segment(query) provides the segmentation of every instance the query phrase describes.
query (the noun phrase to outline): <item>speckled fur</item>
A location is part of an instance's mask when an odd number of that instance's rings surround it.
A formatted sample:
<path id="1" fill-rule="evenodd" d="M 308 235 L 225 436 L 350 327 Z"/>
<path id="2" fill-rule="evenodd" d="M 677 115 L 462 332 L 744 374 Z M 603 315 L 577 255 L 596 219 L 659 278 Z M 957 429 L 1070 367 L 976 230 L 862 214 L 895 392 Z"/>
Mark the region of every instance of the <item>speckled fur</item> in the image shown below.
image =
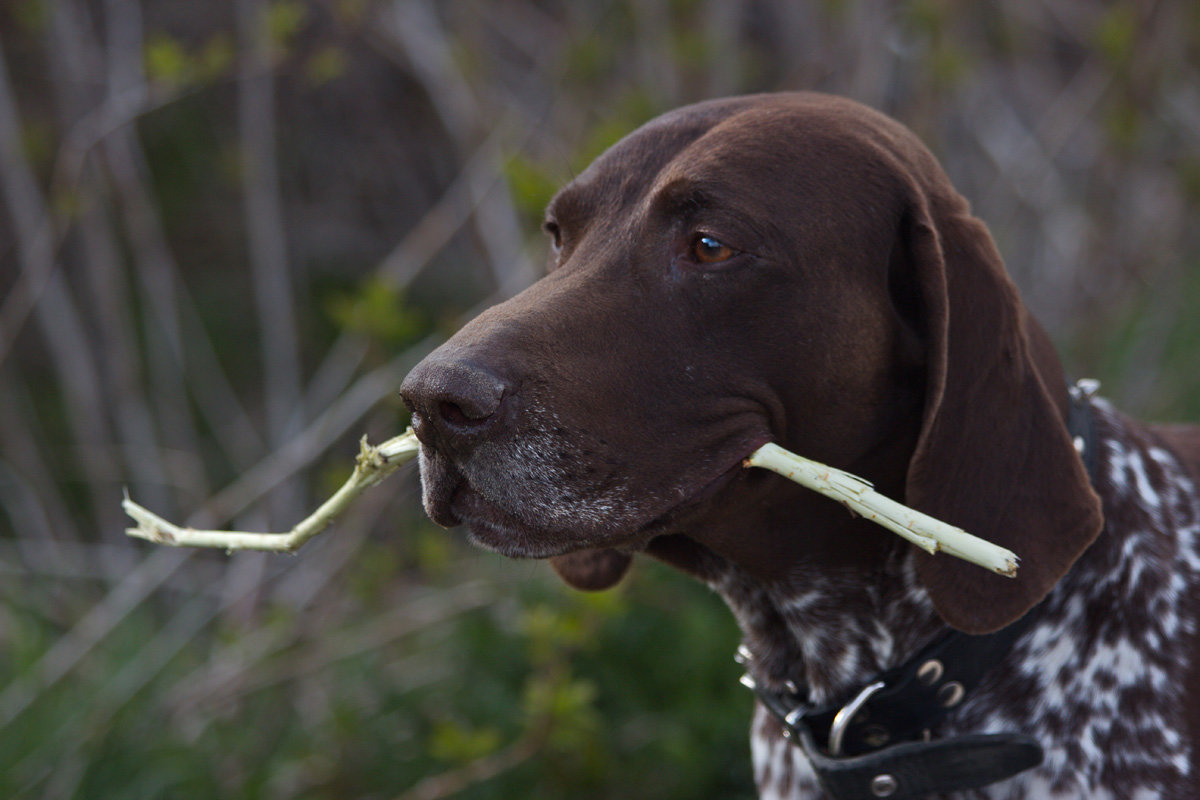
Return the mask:
<path id="1" fill-rule="evenodd" d="M 965 800 L 1173 798 L 1183 800 L 1200 796 L 1190 769 L 1192 743 L 1183 695 L 1193 666 L 1189 663 L 1200 598 L 1200 496 L 1188 473 L 1147 427 L 1126 419 L 1101 400 L 1095 403 L 1100 454 L 1097 489 L 1104 502 L 1106 530 L 1034 613 L 1037 620 L 972 696 L 948 718 L 937 735 L 1013 731 L 1033 733 L 1046 750 L 1043 766 L 987 788 L 957 795 Z M 835 700 L 874 674 L 904 659 L 941 629 L 931 606 L 913 577 L 908 559 L 899 558 L 888 583 L 859 590 L 801 575 L 788 587 L 753 587 L 731 570 L 713 584 L 738 615 L 754 657 L 752 667 L 758 678 L 779 687 L 787 679 L 807 681 L 818 704 Z M 759 707 L 752 726 L 752 748 L 756 781 L 765 800 L 821 797 L 802 752 L 782 738 L 778 724 Z"/>

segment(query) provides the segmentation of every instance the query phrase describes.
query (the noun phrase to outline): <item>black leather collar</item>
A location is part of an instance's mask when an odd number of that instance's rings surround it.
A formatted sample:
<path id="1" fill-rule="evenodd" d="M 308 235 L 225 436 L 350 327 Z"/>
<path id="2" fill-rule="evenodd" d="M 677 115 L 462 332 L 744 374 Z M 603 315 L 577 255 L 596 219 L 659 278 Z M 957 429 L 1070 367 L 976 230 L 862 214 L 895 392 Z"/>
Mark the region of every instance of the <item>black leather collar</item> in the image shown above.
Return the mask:
<path id="1" fill-rule="evenodd" d="M 931 793 L 977 788 L 1001 780 L 1042 763 L 1042 748 L 1032 737 L 1018 734 L 973 735 L 931 740 L 931 732 L 975 689 L 992 666 L 999 662 L 1029 625 L 1030 615 L 994 634 L 975 636 L 951 630 L 922 649 L 914 658 L 873 678 L 847 705 L 813 708 L 803 702 L 805 691 L 773 692 L 746 679 L 769 712 L 781 722 L 786 737 L 805 751 L 825 792 L 835 800 L 860 800 L 914 798 Z"/>
<path id="2" fill-rule="evenodd" d="M 977 788 L 1003 780 L 1042 763 L 1044 750 L 1032 736 L 1014 733 L 969 735 L 933 740 L 930 733 L 975 689 L 993 665 L 999 663 L 1030 625 L 1033 613 L 993 634 L 975 636 L 952 630 L 930 643 L 905 663 L 873 678 L 844 706 L 818 708 L 806 705 L 807 689 L 793 686 L 780 693 L 757 686 L 748 674 L 741 681 L 756 692 L 761 703 L 783 725 L 784 735 L 805 752 L 826 794 L 835 800 L 906 800 L 931 794 Z M 1099 386 L 1093 381 L 1080 381 L 1070 387 L 1069 432 L 1093 483 L 1096 477 L 1097 445 L 1091 400 Z M 739 662 L 749 659 L 749 652 L 739 648 Z"/>

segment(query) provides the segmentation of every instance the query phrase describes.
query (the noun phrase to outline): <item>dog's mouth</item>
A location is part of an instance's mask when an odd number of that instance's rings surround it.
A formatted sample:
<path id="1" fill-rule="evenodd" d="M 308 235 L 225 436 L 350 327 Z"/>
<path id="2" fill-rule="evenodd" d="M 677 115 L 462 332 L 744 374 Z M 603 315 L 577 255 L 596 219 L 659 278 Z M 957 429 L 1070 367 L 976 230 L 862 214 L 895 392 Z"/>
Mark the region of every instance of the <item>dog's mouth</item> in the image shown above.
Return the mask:
<path id="1" fill-rule="evenodd" d="M 691 483 L 691 489 L 672 489 L 669 494 L 678 500 L 663 503 L 656 491 L 624 491 L 598 495 L 583 502 L 565 486 L 530 487 L 539 498 L 526 504 L 517 499 L 521 511 L 512 511 L 513 502 L 490 497 L 486 485 L 495 480 L 472 480 L 451 460 L 429 448 L 422 447 L 421 473 L 426 511 L 432 520 L 443 527 L 466 526 L 468 540 L 474 545 L 514 558 L 550 558 L 590 548 L 614 548 L 629 552 L 641 550 L 653 537 L 678 531 L 719 501 L 719 496 L 736 484 L 744 473 L 742 460 L 770 438 L 766 436 L 752 436 L 747 444 L 733 451 L 737 456 L 720 462 L 715 475 L 703 476 Z M 553 498 L 567 496 L 572 499 L 556 506 Z"/>

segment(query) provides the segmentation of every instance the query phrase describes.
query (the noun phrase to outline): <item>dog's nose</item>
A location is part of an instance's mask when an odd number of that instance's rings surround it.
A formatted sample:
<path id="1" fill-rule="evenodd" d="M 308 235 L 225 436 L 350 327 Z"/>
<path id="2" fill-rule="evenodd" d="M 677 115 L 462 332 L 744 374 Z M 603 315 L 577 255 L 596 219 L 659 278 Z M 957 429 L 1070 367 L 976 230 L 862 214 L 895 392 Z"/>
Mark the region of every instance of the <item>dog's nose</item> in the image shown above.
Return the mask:
<path id="1" fill-rule="evenodd" d="M 469 361 L 439 356 L 436 351 L 411 370 L 402 385 L 399 393 L 413 415 L 413 428 L 419 439 L 432 447 L 440 440 L 459 449 L 470 446 L 487 435 L 511 389 L 506 382 L 494 373 Z"/>

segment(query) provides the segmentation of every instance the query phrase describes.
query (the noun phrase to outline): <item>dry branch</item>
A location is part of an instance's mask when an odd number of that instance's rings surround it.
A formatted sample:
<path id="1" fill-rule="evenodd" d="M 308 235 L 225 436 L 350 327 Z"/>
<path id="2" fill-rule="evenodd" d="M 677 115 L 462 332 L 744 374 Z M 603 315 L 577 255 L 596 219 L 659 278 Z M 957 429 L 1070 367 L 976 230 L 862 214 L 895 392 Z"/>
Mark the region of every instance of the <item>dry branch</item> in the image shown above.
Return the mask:
<path id="1" fill-rule="evenodd" d="M 868 482 L 856 476 L 797 455 L 770 442 L 746 458 L 744 466 L 767 468 L 797 483 L 841 502 L 857 514 L 899 535 L 930 553 L 944 552 L 1012 578 L 1017 572 L 1018 557 L 1012 552 L 881 495 Z M 420 447 L 412 430 L 372 448 L 363 437 L 354 475 L 330 499 L 288 533 L 257 533 L 237 531 L 204 531 L 175 526 L 125 497 L 123 507 L 138 523 L 138 527 L 127 529 L 129 535 L 172 546 L 216 547 L 229 551 L 250 549 L 292 553 L 319 533 L 367 487 L 377 484 L 416 455 Z"/>
<path id="2" fill-rule="evenodd" d="M 1019 557 L 1010 551 L 967 533 L 960 529 L 915 510 L 876 492 L 870 483 L 856 476 L 799 456 L 769 442 L 746 459 L 745 465 L 769 469 L 801 485 L 841 502 L 854 512 L 890 530 L 930 553 L 945 552 L 1008 577 L 1015 577 Z"/>
<path id="3" fill-rule="evenodd" d="M 294 553 L 305 543 L 322 531 L 366 489 L 377 484 L 415 456 L 418 446 L 412 430 L 372 447 L 363 437 L 353 473 L 343 486 L 314 512 L 286 533 L 264 533 L 237 531 L 198 530 L 178 526 L 156 515 L 134 502 L 126 495 L 122 505 L 126 512 L 138 523 L 137 527 L 125 529 L 128 535 L 167 545 L 220 548 L 231 552 L 237 550 L 253 550 Z"/>

